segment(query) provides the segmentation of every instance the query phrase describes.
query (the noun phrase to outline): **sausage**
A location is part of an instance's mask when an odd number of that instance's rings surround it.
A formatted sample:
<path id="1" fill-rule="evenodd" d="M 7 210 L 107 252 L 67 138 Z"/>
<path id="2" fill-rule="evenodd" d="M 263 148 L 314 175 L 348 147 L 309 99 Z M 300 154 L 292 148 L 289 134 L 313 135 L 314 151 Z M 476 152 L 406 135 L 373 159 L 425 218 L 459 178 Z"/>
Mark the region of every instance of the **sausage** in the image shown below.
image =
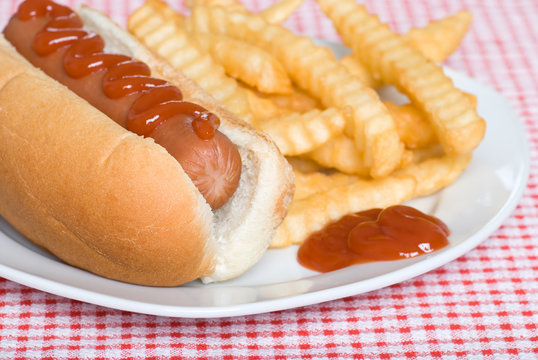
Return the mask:
<path id="1" fill-rule="evenodd" d="M 83 30 L 81 19 L 69 8 L 47 1 L 30 1 L 21 4 L 18 15 L 13 16 L 4 30 L 4 36 L 27 60 L 53 78 L 69 88 L 123 127 L 140 135 L 153 138 L 156 143 L 164 147 L 179 163 L 212 208 L 216 209 L 224 205 L 237 189 L 241 172 L 241 158 L 236 147 L 218 128 L 220 122 L 217 116 L 200 106 L 183 100 L 179 89 L 160 79 L 152 78 L 146 64 L 126 56 L 103 53 L 104 42 L 100 36 Z M 42 6 L 40 11 L 32 13 L 23 7 L 27 5 L 31 7 Z"/>

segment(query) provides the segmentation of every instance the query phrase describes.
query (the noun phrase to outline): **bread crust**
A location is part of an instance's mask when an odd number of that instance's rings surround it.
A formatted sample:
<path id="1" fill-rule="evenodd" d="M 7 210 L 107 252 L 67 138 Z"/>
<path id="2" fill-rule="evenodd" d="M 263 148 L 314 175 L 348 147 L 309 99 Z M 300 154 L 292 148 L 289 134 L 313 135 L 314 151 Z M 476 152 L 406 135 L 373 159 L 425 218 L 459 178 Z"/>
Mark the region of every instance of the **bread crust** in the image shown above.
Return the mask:
<path id="1" fill-rule="evenodd" d="M 180 88 L 186 100 L 194 101 L 214 112 L 222 119 L 221 130 L 238 146 L 244 163 L 242 178 L 238 191 L 224 207 L 214 214 L 176 160 L 150 138 L 142 138 L 124 129 L 65 87 L 35 68 L 19 55 L 2 36 L 0 40 L 0 62 L 3 66 L 0 78 L 0 214 L 26 237 L 70 264 L 108 278 L 142 285 L 175 286 L 201 277 L 207 282 L 230 279 L 242 273 L 260 259 L 286 213 L 294 188 L 293 175 L 289 166 L 271 141 L 223 109 L 199 87 L 126 36 L 119 41 L 132 56 L 146 62 L 153 68 L 155 76 L 164 78 Z M 102 26 L 113 29 L 114 36 L 124 36 L 121 29 L 98 13 L 85 9 Z M 244 221 L 226 219 L 233 213 L 242 213 Z M 257 235 L 257 240 L 251 241 L 253 230 Z"/>

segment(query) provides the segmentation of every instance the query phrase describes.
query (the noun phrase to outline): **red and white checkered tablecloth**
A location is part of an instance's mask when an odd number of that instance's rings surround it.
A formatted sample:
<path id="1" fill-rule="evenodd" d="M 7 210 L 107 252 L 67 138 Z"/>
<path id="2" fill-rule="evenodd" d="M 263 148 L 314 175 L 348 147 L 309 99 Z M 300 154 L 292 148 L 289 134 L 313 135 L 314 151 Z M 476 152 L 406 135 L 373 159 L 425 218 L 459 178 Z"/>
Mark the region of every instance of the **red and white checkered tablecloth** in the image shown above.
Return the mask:
<path id="1" fill-rule="evenodd" d="M 418 277 L 377 291 L 311 306 L 271 313 L 240 317 L 202 320 L 160 317 L 119 311 L 63 298 L 26 287 L 0 278 L 0 359 L 32 358 L 53 359 L 95 358 L 111 359 L 136 358 L 246 358 L 250 359 L 319 358 L 353 358 L 406 359 L 422 358 L 467 359 L 538 359 L 538 103 L 538 0 L 364 0 L 368 7 L 397 31 L 406 31 L 410 26 L 424 25 L 428 20 L 441 18 L 464 7 L 474 14 L 474 24 L 457 52 L 445 62 L 450 66 L 492 86 L 507 98 L 524 124 L 530 144 L 531 166 L 529 182 L 516 209 L 497 231 L 475 249 L 442 267 Z M 338 36 L 313 0 L 304 0 L 304 5 L 284 24 L 298 33 L 338 41 Z M 104 11 L 124 27 L 128 15 L 144 0 L 70 0 L 62 2 L 74 6 L 84 3 Z M 0 27 L 4 25 L 21 0 L 0 0 Z M 275 1 L 244 0 L 251 10 L 260 10 Z M 185 7 L 180 0 L 171 2 L 178 9 Z"/>

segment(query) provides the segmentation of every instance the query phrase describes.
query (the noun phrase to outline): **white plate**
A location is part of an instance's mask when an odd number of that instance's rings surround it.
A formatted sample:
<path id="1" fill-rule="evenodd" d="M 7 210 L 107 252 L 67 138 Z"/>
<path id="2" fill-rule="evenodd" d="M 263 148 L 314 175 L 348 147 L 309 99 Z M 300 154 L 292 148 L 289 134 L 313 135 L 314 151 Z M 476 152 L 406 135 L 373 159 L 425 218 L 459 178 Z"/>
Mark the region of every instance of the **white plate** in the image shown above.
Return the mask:
<path id="1" fill-rule="evenodd" d="M 103 278 L 65 264 L 28 241 L 0 217 L 0 276 L 31 287 L 62 296 L 108 307 L 142 313 L 178 317 L 193 317 L 206 318 L 252 314 L 303 306 L 367 292 L 406 280 L 441 266 L 469 251 L 496 230 L 515 207 L 525 186 L 529 170 L 529 154 L 523 127 L 509 104 L 500 94 L 460 73 L 446 69 L 447 73 L 461 89 L 478 96 L 478 112 L 487 120 L 487 134 L 477 150 L 469 167 L 454 184 L 434 195 L 425 198 L 413 200 L 409 204 L 441 218 L 451 229 L 450 245 L 442 250 L 429 255 L 407 260 L 363 264 L 320 275 L 301 267 L 295 259 L 297 247 L 269 251 L 255 267 L 239 278 L 226 282 L 208 285 L 194 282 L 175 288 L 154 288 L 127 284 Z M 383 96 L 398 101 L 399 96 L 389 89 L 383 92 Z M 339 56 L 345 51 L 340 45 L 329 44 Z"/>

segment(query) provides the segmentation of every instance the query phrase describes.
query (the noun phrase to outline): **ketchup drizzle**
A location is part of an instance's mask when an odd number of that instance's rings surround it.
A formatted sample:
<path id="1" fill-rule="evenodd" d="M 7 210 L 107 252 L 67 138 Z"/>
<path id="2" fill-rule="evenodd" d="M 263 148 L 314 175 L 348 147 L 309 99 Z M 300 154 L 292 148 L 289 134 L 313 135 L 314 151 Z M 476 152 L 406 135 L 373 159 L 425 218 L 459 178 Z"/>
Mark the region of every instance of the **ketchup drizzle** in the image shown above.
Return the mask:
<path id="1" fill-rule="evenodd" d="M 180 90 L 164 80 L 151 77 L 149 66 L 128 56 L 104 53 L 104 40 L 99 35 L 82 30 L 83 23 L 79 16 L 69 8 L 49 0 L 25 0 L 19 7 L 17 15 L 20 20 L 24 21 L 39 17 L 50 17 L 51 19 L 34 39 L 33 48 L 38 55 L 45 56 L 53 53 L 61 48 L 68 47 L 63 60 L 64 69 L 71 78 L 81 78 L 97 71 L 105 71 L 102 83 L 102 89 L 106 96 L 113 99 L 135 94 L 140 94 L 128 111 L 126 125 L 127 129 L 140 135 L 147 136 L 160 124 L 176 114 L 190 115 L 184 119 L 191 119 L 194 132 L 204 141 L 212 138 L 220 123 L 218 117 L 200 106 L 184 101 Z"/>

